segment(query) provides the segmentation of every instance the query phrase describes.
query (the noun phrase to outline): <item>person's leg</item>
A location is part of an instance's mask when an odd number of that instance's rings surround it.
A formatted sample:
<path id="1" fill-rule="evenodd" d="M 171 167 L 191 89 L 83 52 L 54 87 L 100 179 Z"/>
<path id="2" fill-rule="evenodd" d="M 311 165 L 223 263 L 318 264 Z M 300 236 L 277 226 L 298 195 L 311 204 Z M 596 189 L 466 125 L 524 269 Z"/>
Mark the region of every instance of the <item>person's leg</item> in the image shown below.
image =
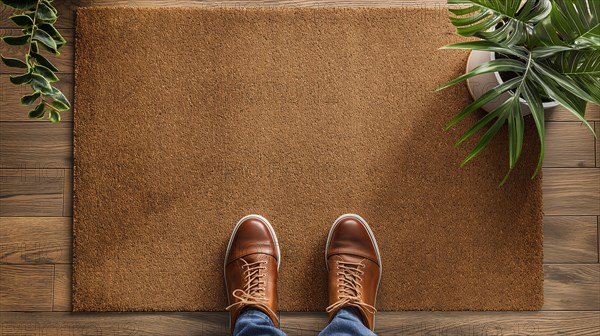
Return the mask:
<path id="1" fill-rule="evenodd" d="M 373 331 L 366 327 L 361 318 L 356 311 L 351 308 L 341 308 L 336 314 L 329 324 L 321 331 L 320 336 L 330 336 L 334 335 L 339 336 L 354 336 L 358 335 L 365 336 L 374 336 Z"/>
<path id="2" fill-rule="evenodd" d="M 233 332 L 233 336 L 267 336 L 271 335 L 278 336 L 283 336 L 286 334 L 276 327 L 271 319 L 266 314 L 259 310 L 253 309 L 247 309 L 240 314 L 236 320 Z"/>
<path id="3" fill-rule="evenodd" d="M 326 247 L 326 264 L 328 272 L 328 289 L 329 305 L 326 310 L 329 314 L 330 323 L 323 331 L 321 335 L 373 335 L 375 316 L 375 302 L 381 276 L 381 259 L 376 241 L 373 233 L 366 221 L 360 216 L 352 214 L 346 214 L 337 219 L 330 230 Z"/>
<path id="4" fill-rule="evenodd" d="M 231 329 L 235 335 L 284 335 L 277 327 L 279 323 L 277 312 L 277 281 L 280 256 L 277 238 L 271 224 L 264 218 L 257 215 L 250 215 L 241 219 L 234 228 L 226 252 L 224 267 L 224 273 L 229 305 L 226 309 L 230 312 Z"/>

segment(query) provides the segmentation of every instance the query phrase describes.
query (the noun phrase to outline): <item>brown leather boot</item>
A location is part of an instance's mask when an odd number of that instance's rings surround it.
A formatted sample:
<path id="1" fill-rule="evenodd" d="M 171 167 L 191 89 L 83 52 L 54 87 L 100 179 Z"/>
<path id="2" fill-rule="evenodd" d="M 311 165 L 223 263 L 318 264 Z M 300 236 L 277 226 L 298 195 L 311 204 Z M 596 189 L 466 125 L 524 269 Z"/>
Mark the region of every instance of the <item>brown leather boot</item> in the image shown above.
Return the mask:
<path id="1" fill-rule="evenodd" d="M 229 306 L 226 308 L 229 312 L 232 332 L 236 321 L 243 309 L 250 307 L 260 310 L 270 317 L 275 326 L 279 325 L 277 313 L 277 282 L 280 254 L 277 238 L 271 225 L 264 217 L 257 215 L 249 215 L 242 218 L 235 227 L 231 236 L 226 253 L 224 270 Z"/>
<path id="2" fill-rule="evenodd" d="M 326 247 L 326 262 L 328 273 L 329 306 L 327 310 L 330 322 L 340 308 L 350 307 L 355 308 L 362 318 L 363 322 L 369 329 L 374 330 L 375 302 L 381 276 L 381 260 L 377 244 L 372 231 L 365 220 L 358 215 L 350 214 L 344 214 L 337 219 L 330 230 Z"/>

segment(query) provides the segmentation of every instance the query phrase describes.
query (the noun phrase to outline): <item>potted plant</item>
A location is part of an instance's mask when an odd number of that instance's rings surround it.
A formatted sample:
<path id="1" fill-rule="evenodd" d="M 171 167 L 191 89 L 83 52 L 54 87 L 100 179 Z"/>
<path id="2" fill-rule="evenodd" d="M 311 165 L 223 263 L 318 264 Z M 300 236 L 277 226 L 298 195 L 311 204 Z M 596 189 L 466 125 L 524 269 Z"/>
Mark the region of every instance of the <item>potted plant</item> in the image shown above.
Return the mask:
<path id="1" fill-rule="evenodd" d="M 544 110 L 560 104 L 572 113 L 594 133 L 593 128 L 585 119 L 586 104 L 589 102 L 600 105 L 600 0 L 448 0 L 451 23 L 456 27 L 458 35 L 479 39 L 444 46 L 443 49 L 464 49 L 471 50 L 466 73 L 443 85 L 440 90 L 466 80 L 474 100 L 447 125 L 448 129 L 481 107 L 489 112 L 476 123 L 455 143 L 456 147 L 485 127 L 489 126 L 473 149 L 462 162 L 461 167 L 482 151 L 505 123 L 508 127 L 509 161 L 508 172 L 500 185 L 505 182 L 520 156 L 522 147 L 524 128 L 524 116 L 530 113 L 535 122 L 540 141 L 539 161 L 532 178 L 536 176 L 542 164 L 544 153 Z"/>

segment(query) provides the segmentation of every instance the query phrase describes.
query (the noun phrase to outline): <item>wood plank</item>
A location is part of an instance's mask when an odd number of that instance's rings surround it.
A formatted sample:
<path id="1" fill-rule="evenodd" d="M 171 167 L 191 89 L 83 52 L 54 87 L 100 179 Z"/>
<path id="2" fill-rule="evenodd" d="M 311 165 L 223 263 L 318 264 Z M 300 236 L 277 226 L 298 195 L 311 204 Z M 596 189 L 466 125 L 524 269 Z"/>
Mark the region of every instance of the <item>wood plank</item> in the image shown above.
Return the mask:
<path id="1" fill-rule="evenodd" d="M 36 119 L 30 119 L 27 114 L 32 108 L 20 104 L 20 98 L 24 95 L 32 93 L 33 91 L 29 85 L 22 85 L 16 86 L 9 82 L 9 74 L 0 74 L 0 103 L 0 121 L 19 121 L 40 122 Z M 73 102 L 74 84 L 73 86 L 74 74 L 65 73 L 60 75 L 60 81 L 55 83 L 54 86 L 61 90 L 70 102 Z M 61 121 L 72 121 L 72 109 L 67 111 L 61 112 Z"/>
<path id="2" fill-rule="evenodd" d="M 0 311 L 51 311 L 53 302 L 53 289 L 54 265 L 0 265 L 0 298 Z"/>
<path id="3" fill-rule="evenodd" d="M 74 0 L 74 1 L 69 0 L 67 1 L 54 1 L 53 5 L 58 11 L 58 19 L 54 26 L 61 28 L 68 27 L 74 27 L 75 10 L 76 10 L 79 1 Z M 4 6 L 0 6 L 0 28 L 13 28 L 15 27 L 13 22 L 9 20 L 9 17 L 16 12 L 20 12 L 13 9 L 7 6 L 2 5 Z"/>
<path id="4" fill-rule="evenodd" d="M 545 116 L 545 121 L 569 121 L 580 122 L 580 120 L 570 112 L 566 109 L 562 107 L 558 107 L 550 111 L 546 111 Z M 586 109 L 586 113 L 585 117 L 587 121 L 600 121 L 600 106 L 592 104 L 588 104 Z"/>
<path id="5" fill-rule="evenodd" d="M 412 312 L 379 312 L 376 319 L 376 331 L 378 335 L 546 335 L 578 336 L 596 335 L 600 327 L 600 312 Z M 227 313 L 99 313 L 82 314 L 60 313 L 4 313 L 1 319 L 2 335 L 95 335 L 229 335 Z M 328 323 L 325 313 L 281 313 L 281 324 L 283 331 L 290 335 L 315 335 Z"/>
<path id="6" fill-rule="evenodd" d="M 600 169 L 596 168 L 546 168 L 543 172 L 543 183 L 544 213 L 547 215 L 600 215 Z"/>
<path id="7" fill-rule="evenodd" d="M 41 52 L 45 57 L 59 69 L 58 76 L 61 77 L 63 73 L 74 73 L 74 50 L 75 46 L 74 29 L 61 29 L 60 32 L 67 42 L 60 50 L 60 56 L 55 56 L 45 50 Z M 29 47 L 28 45 L 18 46 L 9 45 L 5 43 L 0 43 L 0 53 L 6 57 L 12 57 L 24 60 L 24 55 L 26 54 Z M 6 67 L 3 63 L 0 66 L 0 73 L 5 74 L 23 73 L 22 69 Z M 2 36 L 13 35 L 20 35 L 21 33 L 19 29 L 0 29 L 0 33 Z"/>
<path id="8" fill-rule="evenodd" d="M 553 122 L 547 122 L 546 125 L 545 141 L 546 139 L 545 154 L 543 165 L 544 168 L 555 167 L 595 167 L 595 140 L 593 135 L 589 128 L 581 123 Z"/>
<path id="9" fill-rule="evenodd" d="M 544 262 L 549 263 L 593 263 L 598 262 L 597 220 L 597 216 L 545 216 L 544 221 Z"/>
<path id="10" fill-rule="evenodd" d="M 536 335 L 596 335 L 600 324 L 598 312 L 378 312 L 376 317 L 375 330 L 378 335 Z M 326 325 L 327 320 L 324 314 L 312 313 L 285 313 L 281 315 L 282 329 L 292 335 L 316 334 Z"/>
<path id="11" fill-rule="evenodd" d="M 600 310 L 600 264 L 552 264 L 544 265 L 545 276 L 544 285 L 544 305 L 542 310 Z"/>
<path id="12" fill-rule="evenodd" d="M 49 169 L 42 168 L 38 169 L 0 169 L 0 216 L 19 216 L 23 217 L 34 216 L 62 216 L 63 206 L 63 199 L 64 171 L 61 169 Z"/>
<path id="13" fill-rule="evenodd" d="M 72 217 L 73 209 L 73 169 L 65 169 L 65 176 L 63 190 L 63 216 Z"/>
<path id="14" fill-rule="evenodd" d="M 53 305 L 53 311 L 72 311 L 71 299 L 72 277 L 72 265 L 68 264 L 56 264 L 55 267 L 54 286 Z"/>
<path id="15" fill-rule="evenodd" d="M 36 122 L 0 122 L 0 168 L 70 168 L 72 165 L 72 143 L 73 125 L 69 122 L 62 122 L 57 124 L 53 124 L 47 121 L 40 121 Z"/>
<path id="16" fill-rule="evenodd" d="M 0 263 L 7 264 L 40 264 L 71 263 L 71 233 L 72 229 L 71 218 L 65 217 L 2 217 L 0 223 Z"/>
<path id="17" fill-rule="evenodd" d="M 598 121 L 594 123 L 594 132 L 596 132 L 596 167 L 600 168 L 600 121 Z"/>

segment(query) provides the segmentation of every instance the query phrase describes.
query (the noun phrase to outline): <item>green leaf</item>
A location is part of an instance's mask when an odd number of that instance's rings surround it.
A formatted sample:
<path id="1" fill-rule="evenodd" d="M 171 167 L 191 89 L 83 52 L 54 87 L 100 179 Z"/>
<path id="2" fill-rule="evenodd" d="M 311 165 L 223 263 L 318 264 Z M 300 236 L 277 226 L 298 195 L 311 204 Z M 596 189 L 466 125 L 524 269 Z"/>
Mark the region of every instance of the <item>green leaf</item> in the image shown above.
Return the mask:
<path id="1" fill-rule="evenodd" d="M 464 36 L 476 36 L 490 41 L 504 44 L 509 46 L 519 44 L 526 40 L 528 31 L 531 30 L 536 23 L 548 16 L 551 11 L 552 7 L 550 0 L 531 0 L 524 3 L 520 0 L 448 0 L 448 4 L 452 5 L 456 4 L 469 6 L 467 8 L 448 10 L 456 17 L 451 17 L 450 21 L 455 26 L 458 34 Z"/>
<path id="2" fill-rule="evenodd" d="M 436 91 L 441 90 L 465 80 L 481 74 L 489 73 L 494 72 L 512 72 L 521 73 L 525 71 L 526 67 L 525 63 L 516 60 L 508 59 L 496 59 L 484 63 L 471 70 L 471 71 L 456 78 L 452 80 L 440 87 Z"/>
<path id="3" fill-rule="evenodd" d="M 37 0 L 1 0 L 2 3 L 10 7 L 17 9 L 22 9 L 20 10 L 33 8 L 37 5 Z"/>
<path id="4" fill-rule="evenodd" d="M 511 47 L 508 47 L 494 42 L 482 40 L 474 41 L 456 43 L 445 45 L 439 49 L 457 49 L 478 50 L 485 51 L 494 52 L 507 55 L 515 56 L 524 59 L 528 59 L 527 50 L 522 47 L 515 46 Z"/>
<path id="5" fill-rule="evenodd" d="M 552 23 L 558 34 L 565 43 L 570 44 L 596 46 L 600 46 L 600 1 L 578 0 L 555 0 L 551 16 Z"/>
<path id="6" fill-rule="evenodd" d="M 568 46 L 544 46 L 540 47 L 537 47 L 531 50 L 531 54 L 534 59 L 538 59 L 553 56 L 561 52 L 569 50 L 573 50 L 573 48 Z"/>
<path id="7" fill-rule="evenodd" d="M 39 30 L 40 29 L 44 31 L 53 38 L 58 48 L 62 47 L 65 43 L 66 45 L 66 41 L 64 38 L 53 25 L 49 24 L 43 24 L 39 26 Z"/>
<path id="8" fill-rule="evenodd" d="M 566 108 L 571 112 L 594 133 L 594 129 L 585 118 L 585 109 L 586 105 L 584 100 L 576 96 L 564 91 L 559 87 L 558 87 L 551 81 L 542 80 L 538 74 L 532 70 L 531 74 L 536 83 L 543 88 L 547 96 L 556 101 Z"/>
<path id="9" fill-rule="evenodd" d="M 512 170 L 515 166 L 520 156 L 522 149 L 524 129 L 524 123 L 520 100 L 522 86 L 521 85 L 512 98 L 510 104 L 507 109 L 508 113 L 507 119 L 508 125 L 509 149 L 509 170 Z"/>
<path id="10" fill-rule="evenodd" d="M 59 80 L 57 76 L 55 75 L 53 71 L 48 68 L 41 65 L 37 65 L 33 68 L 33 72 L 42 76 L 49 82 L 55 82 Z"/>
<path id="11" fill-rule="evenodd" d="M 57 46 L 55 40 L 46 32 L 42 30 L 39 29 L 35 31 L 33 38 L 38 41 L 42 43 L 44 45 L 52 52 L 57 53 Z"/>
<path id="12" fill-rule="evenodd" d="M 52 87 L 51 92 L 48 94 L 54 99 L 60 102 L 68 108 L 71 106 L 68 100 L 64 95 L 58 88 L 54 87 Z"/>
<path id="13" fill-rule="evenodd" d="M 53 101 L 51 105 L 56 108 L 56 109 L 60 111 L 64 111 L 69 110 L 70 106 L 67 105 L 60 101 L 56 100 L 54 101 Z"/>
<path id="14" fill-rule="evenodd" d="M 571 50 L 560 53 L 555 57 L 551 67 L 555 69 L 561 74 L 566 76 L 570 79 L 580 88 L 589 94 L 594 99 L 591 101 L 600 101 L 600 50 L 584 49 L 586 50 Z"/>
<path id="15" fill-rule="evenodd" d="M 38 46 L 38 42 L 36 41 L 32 41 L 30 45 L 31 47 L 31 51 L 34 53 L 38 53 L 39 51 Z"/>
<path id="16" fill-rule="evenodd" d="M 8 58 L 0 55 L 1 58 L 3 63 L 9 67 L 22 68 L 28 68 L 27 64 L 24 62 L 18 59 L 14 58 Z"/>
<path id="17" fill-rule="evenodd" d="M 41 75 L 35 74 L 31 74 L 32 78 L 32 85 L 33 89 L 37 91 L 41 91 L 44 94 L 48 94 L 48 95 L 52 93 L 52 87 L 48 81 L 43 77 Z"/>
<path id="18" fill-rule="evenodd" d="M 545 125 L 544 110 L 541 97 L 537 91 L 527 81 L 523 87 L 523 97 L 527 102 L 533 118 L 535 122 L 540 142 L 540 152 L 538 160 L 537 166 L 533 175 L 532 178 L 536 176 L 540 169 L 541 169 L 544 157 L 544 147 Z"/>
<path id="19" fill-rule="evenodd" d="M 32 105 L 41 95 L 42 94 L 38 91 L 37 91 L 33 93 L 32 94 L 23 96 L 20 100 L 21 104 L 28 106 Z"/>
<path id="20" fill-rule="evenodd" d="M 16 15 L 10 16 L 10 20 L 18 26 L 18 27 L 25 28 L 31 27 L 33 24 L 33 20 L 27 15 L 19 14 L 21 15 Z"/>
<path id="21" fill-rule="evenodd" d="M 40 3 L 38 6 L 37 14 L 37 18 L 43 21 L 50 22 L 54 22 L 57 18 L 56 14 L 48 5 L 44 3 Z"/>
<path id="22" fill-rule="evenodd" d="M 50 8 L 51 8 L 54 13 L 57 14 L 58 12 L 51 3 L 54 0 L 42 0 L 42 4 L 43 3 L 49 7 Z"/>
<path id="23" fill-rule="evenodd" d="M 461 120 L 481 107 L 496 98 L 501 94 L 507 91 L 516 87 L 522 80 L 521 78 L 514 78 L 507 81 L 488 91 L 481 96 L 476 100 L 463 109 L 463 111 L 450 121 L 444 130 L 447 130 L 456 124 Z"/>
<path id="24" fill-rule="evenodd" d="M 499 116 L 502 111 L 500 108 L 507 104 L 505 101 L 500 107 L 493 111 L 488 113 L 476 123 L 466 132 L 461 136 L 454 146 L 457 147 L 461 145 L 464 141 L 477 132 L 486 125 Z"/>
<path id="25" fill-rule="evenodd" d="M 38 104 L 35 109 L 31 110 L 28 114 L 29 118 L 42 118 L 44 115 L 45 104 L 43 101 Z"/>
<path id="26" fill-rule="evenodd" d="M 32 51 L 31 55 L 39 64 L 44 66 L 48 68 L 53 71 L 60 71 L 52 63 L 43 56 L 40 54 L 33 52 Z"/>
<path id="27" fill-rule="evenodd" d="M 13 76 L 9 76 L 10 78 L 11 83 L 18 85 L 26 84 L 32 81 L 32 77 L 30 73 L 27 73 L 25 74 Z"/>
<path id="28" fill-rule="evenodd" d="M 506 112 L 511 101 L 507 101 L 507 102 L 499 107 L 495 112 L 494 117 L 490 118 L 486 123 L 479 126 L 478 130 L 490 121 L 497 116 L 497 118 L 493 125 L 492 125 L 480 139 L 473 149 L 461 163 L 461 167 L 468 163 L 471 160 L 485 148 L 505 123 L 507 118 L 507 114 Z"/>
<path id="29" fill-rule="evenodd" d="M 572 80 L 568 77 L 562 74 L 548 66 L 540 62 L 533 62 L 533 66 L 534 72 L 539 73 L 539 75 L 552 80 L 558 84 L 561 87 L 567 90 L 580 98 L 594 103 L 600 106 L 600 99 L 596 99 L 588 94 L 585 90 L 577 85 L 577 83 Z"/>
<path id="30" fill-rule="evenodd" d="M 25 45 L 29 40 L 30 36 L 28 35 L 23 35 L 19 36 L 8 36 L 2 37 L 2 40 L 6 43 L 10 45 Z"/>
<path id="31" fill-rule="evenodd" d="M 56 123 L 60 122 L 60 114 L 59 112 L 55 110 L 51 110 L 49 115 L 49 119 L 52 123 Z"/>

